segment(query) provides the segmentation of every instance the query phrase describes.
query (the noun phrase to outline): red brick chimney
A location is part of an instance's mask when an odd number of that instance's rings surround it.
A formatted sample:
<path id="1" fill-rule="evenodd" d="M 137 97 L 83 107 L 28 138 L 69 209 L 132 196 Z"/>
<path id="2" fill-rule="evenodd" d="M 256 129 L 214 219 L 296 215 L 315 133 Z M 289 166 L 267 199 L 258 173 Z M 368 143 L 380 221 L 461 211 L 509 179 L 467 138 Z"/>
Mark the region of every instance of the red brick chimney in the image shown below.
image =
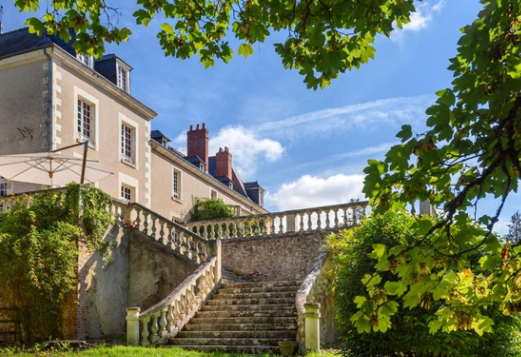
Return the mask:
<path id="1" fill-rule="evenodd" d="M 205 126 L 205 123 L 202 123 L 202 128 L 200 128 L 198 123 L 195 130 L 193 129 L 193 125 L 190 125 L 190 129 L 187 133 L 187 155 L 192 156 L 196 155 L 203 161 L 205 166 L 204 170 L 207 172 L 208 170 L 208 131 Z"/>
<path id="2" fill-rule="evenodd" d="M 232 155 L 229 151 L 228 147 L 224 147 L 224 151 L 221 147 L 216 155 L 216 171 L 215 176 L 225 176 L 232 180 Z"/>

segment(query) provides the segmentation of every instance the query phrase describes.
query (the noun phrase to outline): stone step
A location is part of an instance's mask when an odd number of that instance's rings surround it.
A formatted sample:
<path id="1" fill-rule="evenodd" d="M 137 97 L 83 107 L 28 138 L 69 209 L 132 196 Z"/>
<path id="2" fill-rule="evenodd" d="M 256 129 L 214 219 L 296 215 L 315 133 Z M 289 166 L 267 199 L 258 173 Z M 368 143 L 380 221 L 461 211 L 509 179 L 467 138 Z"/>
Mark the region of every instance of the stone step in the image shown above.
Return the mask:
<path id="1" fill-rule="evenodd" d="M 190 319 L 190 324 L 247 324 L 251 323 L 260 324 L 290 324 L 296 322 L 296 317 L 280 317 L 275 317 L 207 317 L 198 317 Z"/>
<path id="2" fill-rule="evenodd" d="M 213 295 L 213 299 L 217 300 L 228 299 L 259 299 L 282 298 L 295 298 L 296 294 L 296 290 L 295 292 L 273 292 L 251 293 L 236 293 L 226 294 L 220 293 Z"/>
<path id="3" fill-rule="evenodd" d="M 283 304 L 290 304 L 295 303 L 295 298 L 280 298 L 250 299 L 246 298 L 242 299 L 240 298 L 236 299 L 235 298 L 231 299 L 213 299 L 208 301 L 206 306 L 219 305 L 263 305 L 278 304 L 276 305 Z"/>
<path id="4" fill-rule="evenodd" d="M 298 290 L 298 286 L 276 286 L 274 287 L 261 287 L 239 288 L 220 288 L 217 293 L 218 294 L 242 293 L 253 293 L 276 292 L 293 292 L 295 295 Z"/>
<path id="5" fill-rule="evenodd" d="M 293 298 L 291 303 L 283 304 L 255 304 L 257 305 L 241 304 L 233 305 L 227 304 L 223 304 L 203 305 L 200 311 L 255 311 L 278 310 L 286 310 L 295 308 L 295 302 Z"/>
<path id="6" fill-rule="evenodd" d="M 210 345 L 243 346 L 273 346 L 278 347 L 278 341 L 295 341 L 295 338 L 227 338 L 212 338 L 176 338 L 170 341 L 174 345 L 203 345 L 207 346 Z"/>
<path id="7" fill-rule="evenodd" d="M 261 331 L 263 330 L 255 331 L 184 331 L 179 332 L 178 334 L 173 340 L 177 338 L 267 338 L 288 339 L 296 339 L 296 330 L 271 330 Z"/>
<path id="8" fill-rule="evenodd" d="M 215 351 L 231 353 L 250 354 L 262 354 L 273 353 L 271 354 L 279 353 L 279 348 L 274 346 L 238 346 L 216 345 L 178 345 L 170 347 L 179 347 L 184 349 L 205 352 L 213 352 Z M 164 347 L 169 347 L 168 345 Z"/>
<path id="9" fill-rule="evenodd" d="M 272 287 L 289 286 L 300 287 L 300 286 L 302 282 L 298 281 L 277 281 L 273 282 L 260 282 L 238 283 L 226 283 L 222 285 L 222 288 L 245 288 L 266 287 Z"/>
<path id="10" fill-rule="evenodd" d="M 220 317 L 290 317 L 297 316 L 297 311 L 295 305 L 292 309 L 276 310 L 263 310 L 257 311 L 253 310 L 237 311 L 201 311 L 197 312 L 196 316 L 197 318 Z"/>
<path id="11" fill-rule="evenodd" d="M 245 331 L 268 330 L 290 330 L 294 331 L 296 328 L 296 321 L 295 323 L 277 324 L 278 323 L 272 324 L 268 323 L 262 324 L 247 323 L 241 324 L 190 324 L 185 325 L 184 330 L 189 331 Z"/>

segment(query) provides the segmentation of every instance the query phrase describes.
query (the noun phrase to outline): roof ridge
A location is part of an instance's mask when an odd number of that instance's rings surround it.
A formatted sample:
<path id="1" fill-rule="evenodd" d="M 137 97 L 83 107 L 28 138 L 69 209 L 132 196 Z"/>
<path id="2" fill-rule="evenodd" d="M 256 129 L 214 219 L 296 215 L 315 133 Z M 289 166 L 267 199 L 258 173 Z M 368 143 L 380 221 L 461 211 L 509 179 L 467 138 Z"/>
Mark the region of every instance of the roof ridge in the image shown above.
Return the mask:
<path id="1" fill-rule="evenodd" d="M 15 32 L 24 31 L 22 30 L 27 30 L 30 28 L 28 27 L 23 27 L 21 28 L 20 28 L 6 32 L 0 33 L 0 37 L 2 36 L 11 34 Z"/>

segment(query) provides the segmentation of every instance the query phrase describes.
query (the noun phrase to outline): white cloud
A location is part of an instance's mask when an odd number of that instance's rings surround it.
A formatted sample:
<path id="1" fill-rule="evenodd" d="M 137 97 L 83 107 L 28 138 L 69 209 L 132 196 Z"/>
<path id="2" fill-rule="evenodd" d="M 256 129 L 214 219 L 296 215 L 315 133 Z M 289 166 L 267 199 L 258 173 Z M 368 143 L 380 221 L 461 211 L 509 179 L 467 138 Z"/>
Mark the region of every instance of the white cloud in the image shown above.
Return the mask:
<path id="1" fill-rule="evenodd" d="M 500 235 L 503 236 L 507 234 L 509 230 L 509 227 L 510 219 L 505 218 L 500 216 L 494 226 L 493 230 Z"/>
<path id="2" fill-rule="evenodd" d="M 387 152 L 392 146 L 397 144 L 397 142 L 392 142 L 390 143 L 384 143 L 376 146 L 368 147 L 358 150 L 335 155 L 331 157 L 331 161 L 332 160 L 347 158 L 361 157 L 366 156 Z"/>
<path id="3" fill-rule="evenodd" d="M 433 11 L 437 12 L 442 10 L 446 3 L 446 0 L 440 0 L 440 1 L 433 5 L 432 8 Z"/>
<path id="4" fill-rule="evenodd" d="M 209 146 L 209 156 L 213 156 L 218 152 L 220 148 L 228 147 L 232 155 L 233 164 L 242 178 L 247 179 L 252 178 L 263 161 L 268 161 L 273 162 L 279 160 L 285 152 L 284 147 L 278 142 L 274 140 L 259 137 L 255 132 L 242 126 L 229 126 L 220 129 L 215 136 L 210 131 Z M 186 144 L 187 136 L 186 131 L 184 131 L 172 140 L 172 145 L 179 151 L 186 154 Z"/>
<path id="5" fill-rule="evenodd" d="M 416 12 L 412 13 L 410 17 L 410 22 L 404 25 L 402 30 L 405 31 L 409 31 L 416 32 L 421 30 L 427 27 L 429 23 L 432 19 L 432 16 L 430 12 L 426 11 L 426 13 L 423 13 L 423 12 L 419 7 Z"/>
<path id="6" fill-rule="evenodd" d="M 264 160 L 273 162 L 281 158 L 285 150 L 281 144 L 274 140 L 259 137 L 255 131 L 240 126 L 230 127 L 221 128 L 216 136 L 210 136 L 209 151 L 211 156 L 215 154 L 221 148 L 228 147 L 232 153 L 233 159 L 233 164 L 243 178 L 250 178 L 255 174 L 260 162 Z"/>
<path id="7" fill-rule="evenodd" d="M 292 182 L 282 184 L 280 188 L 274 193 L 268 192 L 266 195 L 266 203 L 275 210 L 280 211 L 294 209 L 323 206 L 344 203 L 348 202 L 352 199 L 364 199 L 362 192 L 364 176 L 356 174 L 352 175 L 338 174 L 327 178 L 322 178 L 309 175 L 305 175 Z"/>
<path id="8" fill-rule="evenodd" d="M 383 125 L 396 126 L 408 123 L 420 124 L 424 122 L 426 108 L 434 102 L 434 97 L 429 95 L 412 97 L 400 97 L 378 100 L 365 103 L 349 105 L 344 107 L 327 109 L 306 113 L 281 120 L 264 123 L 252 128 L 255 132 L 268 134 L 273 137 L 280 137 L 286 139 L 294 140 L 307 135 L 312 136 L 349 129 L 368 130 L 379 128 Z"/>

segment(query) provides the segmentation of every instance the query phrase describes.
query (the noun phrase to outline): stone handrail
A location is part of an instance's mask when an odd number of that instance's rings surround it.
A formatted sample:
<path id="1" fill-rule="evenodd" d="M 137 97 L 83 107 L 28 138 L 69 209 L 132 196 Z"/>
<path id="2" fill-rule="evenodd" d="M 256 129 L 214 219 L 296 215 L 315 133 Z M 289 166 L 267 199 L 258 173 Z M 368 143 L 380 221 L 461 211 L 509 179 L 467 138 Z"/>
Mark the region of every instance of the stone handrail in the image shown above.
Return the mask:
<path id="1" fill-rule="evenodd" d="M 220 253 L 210 259 L 199 267 L 195 272 L 188 277 L 168 296 L 160 302 L 141 313 L 139 308 L 127 308 L 127 344 L 130 345 L 152 346 L 164 343 L 170 338 L 174 337 L 194 315 L 199 309 L 202 304 L 214 290 L 220 281 Z"/>
<path id="2" fill-rule="evenodd" d="M 226 239 L 233 238 L 284 234 L 290 232 L 303 233 L 319 231 L 335 231 L 340 229 L 358 225 L 362 216 L 365 216 L 368 202 L 364 201 L 328 206 L 287 211 L 242 217 L 206 221 L 192 222 L 187 224 L 190 230 L 205 238 L 211 239 L 220 238 Z"/>
<path id="3" fill-rule="evenodd" d="M 211 241 L 162 216 L 143 206 L 137 203 L 131 203 L 129 206 L 129 224 L 136 230 L 142 233 L 147 237 L 169 248 L 181 256 L 183 256 L 199 264 L 206 261 L 211 256 L 216 254 L 216 246 L 215 241 Z"/>
<path id="4" fill-rule="evenodd" d="M 312 300 L 312 290 L 316 288 L 318 279 L 324 274 L 323 269 L 329 254 L 327 251 L 322 250 L 317 258 L 313 263 L 309 272 L 297 292 L 295 301 L 298 315 L 297 322 L 297 341 L 301 352 L 305 354 L 308 351 L 314 350 L 317 351 L 320 349 L 320 304 Z"/>

